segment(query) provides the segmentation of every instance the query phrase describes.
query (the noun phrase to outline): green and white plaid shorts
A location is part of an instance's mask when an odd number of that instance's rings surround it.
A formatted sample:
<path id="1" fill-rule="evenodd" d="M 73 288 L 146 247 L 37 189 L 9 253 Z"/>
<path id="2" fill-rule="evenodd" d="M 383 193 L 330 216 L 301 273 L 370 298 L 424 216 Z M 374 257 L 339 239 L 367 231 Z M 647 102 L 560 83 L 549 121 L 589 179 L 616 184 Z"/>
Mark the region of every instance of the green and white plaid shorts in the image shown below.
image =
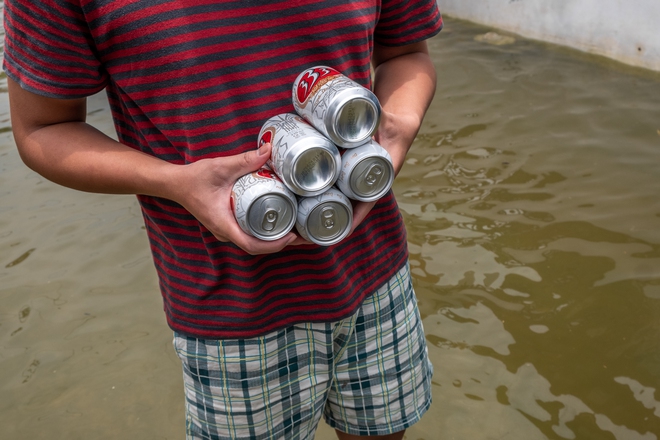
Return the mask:
<path id="1" fill-rule="evenodd" d="M 186 427 L 187 439 L 223 440 L 228 439 L 312 439 L 322 414 L 329 425 L 341 431 L 357 435 L 385 435 L 403 430 L 418 421 L 431 404 L 431 386 L 432 366 L 429 361 L 422 325 L 408 267 L 404 267 L 388 283 L 367 299 L 354 315 L 340 322 L 301 324 L 260 337 L 243 340 L 203 340 L 175 334 L 174 346 L 183 364 L 186 401 Z"/>

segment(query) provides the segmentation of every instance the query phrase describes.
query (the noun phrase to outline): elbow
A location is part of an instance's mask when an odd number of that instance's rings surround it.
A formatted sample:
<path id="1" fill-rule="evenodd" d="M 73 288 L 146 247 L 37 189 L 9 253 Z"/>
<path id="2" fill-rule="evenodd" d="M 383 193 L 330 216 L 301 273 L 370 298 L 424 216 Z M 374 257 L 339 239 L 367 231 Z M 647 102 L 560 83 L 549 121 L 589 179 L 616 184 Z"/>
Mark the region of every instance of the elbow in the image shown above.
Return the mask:
<path id="1" fill-rule="evenodd" d="M 40 172 L 37 170 L 39 169 L 38 162 L 35 157 L 36 156 L 33 150 L 29 146 L 29 142 L 22 137 L 15 134 L 14 137 L 15 144 L 20 158 L 21 160 L 27 167 L 36 172 Z"/>

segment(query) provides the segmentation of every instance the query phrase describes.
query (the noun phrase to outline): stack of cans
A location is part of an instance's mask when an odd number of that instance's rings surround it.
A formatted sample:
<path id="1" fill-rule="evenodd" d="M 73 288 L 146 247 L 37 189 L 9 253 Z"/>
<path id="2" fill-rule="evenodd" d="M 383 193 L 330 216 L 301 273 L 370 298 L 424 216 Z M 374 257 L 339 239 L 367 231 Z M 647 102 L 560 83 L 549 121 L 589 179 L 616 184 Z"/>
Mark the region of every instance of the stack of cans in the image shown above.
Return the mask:
<path id="1" fill-rule="evenodd" d="M 380 121 L 381 108 L 377 98 L 372 92 L 333 69 L 325 66 L 319 66 L 304 70 L 293 83 L 292 97 L 296 113 L 284 113 L 268 119 L 261 128 L 258 139 L 258 145 L 271 142 L 272 154 L 266 168 L 238 180 L 232 194 L 232 206 L 239 225 L 245 232 L 265 240 L 281 238 L 295 226 L 301 236 L 311 242 L 325 246 L 338 243 L 350 233 L 353 215 L 351 199 L 359 201 L 375 201 L 387 193 L 393 183 L 394 173 L 391 158 L 385 149 L 371 138 Z"/>

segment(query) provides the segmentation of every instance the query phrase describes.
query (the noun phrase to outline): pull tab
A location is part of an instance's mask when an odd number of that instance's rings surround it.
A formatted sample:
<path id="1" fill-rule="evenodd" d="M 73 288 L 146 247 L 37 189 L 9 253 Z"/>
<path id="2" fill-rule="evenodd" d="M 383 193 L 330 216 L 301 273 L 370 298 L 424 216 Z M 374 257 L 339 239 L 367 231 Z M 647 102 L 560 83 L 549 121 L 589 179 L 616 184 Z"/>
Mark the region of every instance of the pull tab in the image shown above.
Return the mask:
<path id="1" fill-rule="evenodd" d="M 364 176 L 364 180 L 366 184 L 370 186 L 374 186 L 378 184 L 383 177 L 383 170 L 381 166 L 377 164 L 374 164 L 369 167 Z"/>
<path id="2" fill-rule="evenodd" d="M 275 209 L 269 208 L 264 214 L 262 225 L 262 229 L 266 231 L 271 231 L 275 229 L 279 215 L 279 214 Z"/>
<path id="3" fill-rule="evenodd" d="M 334 208 L 328 207 L 323 210 L 322 215 L 322 222 L 323 226 L 327 229 L 331 229 L 333 228 L 335 224 L 336 216 L 337 216 L 335 211 Z"/>

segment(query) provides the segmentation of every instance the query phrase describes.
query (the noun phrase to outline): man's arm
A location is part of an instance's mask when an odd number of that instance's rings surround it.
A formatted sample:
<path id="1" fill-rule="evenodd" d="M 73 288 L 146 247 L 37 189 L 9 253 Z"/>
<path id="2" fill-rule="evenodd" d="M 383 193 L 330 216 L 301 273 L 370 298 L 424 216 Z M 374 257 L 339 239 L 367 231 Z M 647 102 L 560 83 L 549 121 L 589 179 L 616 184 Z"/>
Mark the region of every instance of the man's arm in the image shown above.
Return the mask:
<path id="1" fill-rule="evenodd" d="M 407 153 L 418 132 L 425 114 L 434 96 L 436 84 L 436 72 L 428 52 L 427 43 L 423 41 L 409 45 L 396 47 L 387 47 L 375 44 L 372 61 L 375 73 L 373 89 L 382 106 L 381 120 L 375 136 L 376 141 L 389 152 L 392 158 L 395 175 L 401 170 Z M 353 228 L 357 227 L 375 204 L 375 201 L 366 203 L 357 203 L 354 208 Z"/>
<path id="2" fill-rule="evenodd" d="M 234 219 L 230 206 L 230 195 L 233 184 L 240 176 L 257 169 L 265 163 L 270 154 L 270 144 L 260 150 L 261 155 L 254 151 L 230 157 L 203 160 L 187 165 L 175 165 L 128 147 L 110 138 L 86 123 L 86 99 L 61 100 L 41 96 L 24 90 L 10 78 L 8 84 L 13 133 L 21 157 L 28 167 L 55 183 L 82 191 L 117 194 L 140 194 L 167 198 L 180 204 L 195 216 L 221 241 L 230 241 L 252 254 L 277 252 L 295 238 L 295 233 L 271 242 L 259 240 L 244 233 Z"/>
<path id="3" fill-rule="evenodd" d="M 399 172 L 404 163 L 405 157 L 420 127 L 425 114 L 434 96 L 436 84 L 436 72 L 428 52 L 427 42 L 423 41 L 409 45 L 398 47 L 387 47 L 375 45 L 372 61 L 375 73 L 374 80 L 374 92 L 378 97 L 383 109 L 380 125 L 376 134 L 376 139 L 391 155 L 394 163 L 395 173 Z"/>

